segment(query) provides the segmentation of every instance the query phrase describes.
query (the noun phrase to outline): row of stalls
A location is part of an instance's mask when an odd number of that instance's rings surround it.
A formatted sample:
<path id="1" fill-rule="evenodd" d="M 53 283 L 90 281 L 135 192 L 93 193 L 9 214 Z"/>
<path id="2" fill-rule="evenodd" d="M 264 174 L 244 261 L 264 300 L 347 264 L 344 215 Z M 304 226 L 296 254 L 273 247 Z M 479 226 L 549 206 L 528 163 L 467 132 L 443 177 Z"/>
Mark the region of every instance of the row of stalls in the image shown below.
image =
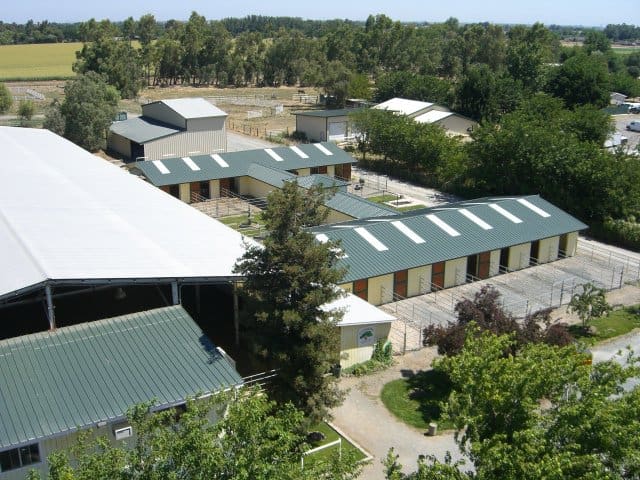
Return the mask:
<path id="1" fill-rule="evenodd" d="M 512 198 L 483 198 L 415 211 L 393 217 L 362 220 L 315 228 L 314 232 L 319 242 L 333 241 L 341 251 L 340 265 L 346 268 L 347 272 L 341 287 L 374 305 L 378 305 L 451 287 L 473 281 L 486 279 L 504 272 L 519 270 L 534 265 L 546 263 L 575 254 L 579 232 L 587 226 L 538 196 Z"/>

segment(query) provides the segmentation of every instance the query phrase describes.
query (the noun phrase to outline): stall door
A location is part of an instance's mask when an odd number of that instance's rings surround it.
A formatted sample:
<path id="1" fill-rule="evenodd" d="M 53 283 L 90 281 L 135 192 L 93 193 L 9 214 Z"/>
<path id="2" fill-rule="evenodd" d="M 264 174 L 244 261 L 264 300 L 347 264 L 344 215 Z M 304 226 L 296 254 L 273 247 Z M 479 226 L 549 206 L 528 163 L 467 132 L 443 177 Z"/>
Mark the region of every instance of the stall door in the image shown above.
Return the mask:
<path id="1" fill-rule="evenodd" d="M 440 262 L 432 265 L 432 277 L 431 282 L 432 284 L 431 289 L 432 291 L 444 289 L 445 267 L 445 262 Z"/>
<path id="2" fill-rule="evenodd" d="M 477 272 L 478 270 L 477 276 L 481 279 L 485 279 L 489 278 L 490 274 L 490 262 L 491 252 L 483 252 L 478 255 L 478 267 Z"/>
<path id="3" fill-rule="evenodd" d="M 394 272 L 394 296 L 400 297 L 402 299 L 407 297 L 407 291 L 408 273 L 407 269 L 402 271 Z"/>
<path id="4" fill-rule="evenodd" d="M 362 279 L 360 280 L 356 280 L 353 285 L 354 285 L 353 290 L 353 294 L 361 298 L 366 301 L 368 301 L 368 279 Z"/>

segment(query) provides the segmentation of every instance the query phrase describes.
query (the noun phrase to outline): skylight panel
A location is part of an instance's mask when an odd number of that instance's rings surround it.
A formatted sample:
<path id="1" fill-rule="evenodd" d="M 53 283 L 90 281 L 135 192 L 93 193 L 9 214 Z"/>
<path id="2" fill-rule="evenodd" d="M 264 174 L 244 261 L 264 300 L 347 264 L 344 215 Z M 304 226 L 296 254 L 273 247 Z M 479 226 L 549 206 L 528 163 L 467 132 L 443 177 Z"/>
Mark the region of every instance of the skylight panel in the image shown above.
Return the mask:
<path id="1" fill-rule="evenodd" d="M 356 233 L 357 233 L 365 240 L 377 250 L 380 251 L 385 251 L 389 248 L 371 234 L 369 231 L 361 227 L 359 227 L 354 229 Z"/>
<path id="2" fill-rule="evenodd" d="M 433 214 L 427 214 L 426 217 L 433 223 L 449 235 L 453 237 L 460 236 L 460 233 L 452 227 L 442 220 Z"/>
<path id="3" fill-rule="evenodd" d="M 517 200 L 518 202 L 534 212 L 544 218 L 547 218 L 551 216 L 550 214 L 528 201 L 528 200 L 521 198 Z"/>
<path id="4" fill-rule="evenodd" d="M 522 223 L 522 220 L 509 212 L 500 206 L 494 203 L 492 203 L 488 206 L 512 222 L 517 224 Z"/>
<path id="5" fill-rule="evenodd" d="M 152 162 L 156 167 L 162 174 L 170 174 L 170 172 L 166 166 L 159 160 L 153 160 Z"/>
<path id="6" fill-rule="evenodd" d="M 228 168 L 229 166 L 227 162 L 218 154 L 212 154 L 211 157 L 220 167 L 224 168 Z"/>
<path id="7" fill-rule="evenodd" d="M 464 209 L 459 209 L 459 212 L 474 223 L 479 226 L 483 229 L 485 230 L 489 230 L 493 228 L 493 227 L 468 210 L 463 208 Z"/>
<path id="8" fill-rule="evenodd" d="M 299 148 L 300 147 L 295 146 L 291 146 L 290 149 L 294 152 L 301 158 L 306 159 L 310 157 Z"/>
<path id="9" fill-rule="evenodd" d="M 332 156 L 334 154 L 329 150 L 323 145 L 319 143 L 312 144 L 323 153 L 328 156 Z"/>
<path id="10" fill-rule="evenodd" d="M 271 149 L 265 149 L 265 152 L 272 158 L 276 161 L 281 162 L 283 161 L 283 158 L 274 151 Z"/>
<path id="11" fill-rule="evenodd" d="M 201 170 L 199 166 L 189 157 L 183 157 L 182 159 L 187 166 L 193 171 L 199 171 Z"/>
<path id="12" fill-rule="evenodd" d="M 391 224 L 402 233 L 414 242 L 414 243 L 419 244 L 425 243 L 425 240 L 413 231 L 413 230 L 403 223 L 399 221 L 392 221 Z"/>

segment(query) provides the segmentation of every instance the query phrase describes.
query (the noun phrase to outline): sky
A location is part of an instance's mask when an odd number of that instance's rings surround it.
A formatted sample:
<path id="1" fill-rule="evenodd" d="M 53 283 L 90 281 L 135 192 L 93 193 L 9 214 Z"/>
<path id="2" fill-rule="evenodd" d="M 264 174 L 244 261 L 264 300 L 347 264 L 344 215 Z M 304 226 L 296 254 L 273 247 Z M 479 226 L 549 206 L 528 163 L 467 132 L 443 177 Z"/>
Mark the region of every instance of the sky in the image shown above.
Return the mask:
<path id="1" fill-rule="evenodd" d="M 453 16 L 463 23 L 479 22 L 532 24 L 539 21 L 545 24 L 599 26 L 622 23 L 640 25 L 640 0 L 412 0 L 319 0 L 178 0 L 97 0 L 4 0 L 0 15 L 0 21 L 23 23 L 30 19 L 37 21 L 74 22 L 87 20 L 91 18 L 118 21 L 131 16 L 136 19 L 149 12 L 159 20 L 186 20 L 193 10 L 210 20 L 232 17 L 242 17 L 253 14 L 271 16 L 289 16 L 313 19 L 341 19 L 364 20 L 370 14 L 385 14 L 394 20 L 440 22 Z"/>

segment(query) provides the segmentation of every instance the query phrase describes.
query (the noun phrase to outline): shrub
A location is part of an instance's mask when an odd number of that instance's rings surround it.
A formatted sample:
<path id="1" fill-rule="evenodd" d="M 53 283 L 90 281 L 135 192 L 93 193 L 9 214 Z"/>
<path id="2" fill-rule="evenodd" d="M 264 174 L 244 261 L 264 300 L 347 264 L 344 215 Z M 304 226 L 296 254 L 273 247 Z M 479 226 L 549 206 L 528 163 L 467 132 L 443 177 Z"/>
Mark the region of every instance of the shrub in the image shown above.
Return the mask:
<path id="1" fill-rule="evenodd" d="M 385 339 L 380 339 L 375 344 L 371 359 L 351 366 L 343 370 L 343 373 L 350 375 L 360 376 L 383 370 L 393 364 L 392 351 L 392 344 Z"/>

